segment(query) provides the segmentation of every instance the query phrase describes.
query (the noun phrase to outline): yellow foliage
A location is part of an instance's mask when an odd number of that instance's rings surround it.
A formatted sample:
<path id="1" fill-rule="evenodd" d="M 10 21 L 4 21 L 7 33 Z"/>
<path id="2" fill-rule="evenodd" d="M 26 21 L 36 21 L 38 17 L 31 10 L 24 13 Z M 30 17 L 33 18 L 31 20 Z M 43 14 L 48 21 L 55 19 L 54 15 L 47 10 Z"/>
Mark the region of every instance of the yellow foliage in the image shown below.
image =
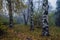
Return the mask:
<path id="1" fill-rule="evenodd" d="M 16 7 L 19 11 L 20 8 L 20 10 L 27 7 L 27 6 L 23 4 L 23 3 L 18 0 L 16 2 Z"/>
<path id="2" fill-rule="evenodd" d="M 0 11 L 2 8 L 2 0 L 0 0 Z"/>

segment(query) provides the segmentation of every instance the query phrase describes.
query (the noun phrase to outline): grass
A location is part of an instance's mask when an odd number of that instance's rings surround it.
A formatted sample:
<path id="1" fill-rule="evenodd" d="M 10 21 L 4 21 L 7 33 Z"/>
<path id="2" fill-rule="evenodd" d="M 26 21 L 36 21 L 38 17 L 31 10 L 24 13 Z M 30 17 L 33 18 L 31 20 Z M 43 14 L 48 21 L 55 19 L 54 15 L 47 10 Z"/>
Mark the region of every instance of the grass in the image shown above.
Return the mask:
<path id="1" fill-rule="evenodd" d="M 42 28 L 36 28 L 36 26 L 34 31 L 30 31 L 29 28 L 29 26 L 23 25 L 14 25 L 14 28 L 11 29 L 9 28 L 8 27 L 7 34 L 1 38 L 0 39 L 1 40 L 30 40 L 28 39 L 33 40 L 60 40 L 60 28 L 55 26 L 53 26 L 49 27 L 50 36 L 49 37 L 45 36 L 44 37 L 42 36 L 41 35 Z"/>

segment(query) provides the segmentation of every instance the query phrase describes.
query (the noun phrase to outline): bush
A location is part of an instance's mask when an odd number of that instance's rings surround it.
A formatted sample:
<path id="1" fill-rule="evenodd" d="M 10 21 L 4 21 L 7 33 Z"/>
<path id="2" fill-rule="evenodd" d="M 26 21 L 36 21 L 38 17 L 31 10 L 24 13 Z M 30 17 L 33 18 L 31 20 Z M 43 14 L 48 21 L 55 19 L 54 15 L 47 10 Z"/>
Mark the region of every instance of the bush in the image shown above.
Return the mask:
<path id="1" fill-rule="evenodd" d="M 55 22 L 54 13 L 50 13 L 49 16 L 49 21 L 48 19 L 49 23 L 49 26 L 55 26 Z"/>
<path id="2" fill-rule="evenodd" d="M 8 27 L 7 27 L 3 25 L 2 26 L 2 22 L 0 22 L 0 36 L 1 36 L 7 32 Z"/>

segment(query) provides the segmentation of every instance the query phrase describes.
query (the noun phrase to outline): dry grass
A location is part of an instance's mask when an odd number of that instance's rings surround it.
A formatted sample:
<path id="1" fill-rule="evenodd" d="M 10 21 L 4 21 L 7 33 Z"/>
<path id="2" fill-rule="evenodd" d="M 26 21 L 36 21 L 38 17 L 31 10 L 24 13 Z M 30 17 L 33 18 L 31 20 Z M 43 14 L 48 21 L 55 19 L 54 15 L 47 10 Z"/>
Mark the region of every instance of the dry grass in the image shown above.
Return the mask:
<path id="1" fill-rule="evenodd" d="M 49 28 L 50 34 L 50 36 L 49 37 L 43 36 L 45 37 L 41 36 L 41 33 L 42 29 L 40 28 L 36 28 L 36 26 L 34 31 L 30 31 L 29 28 L 29 26 L 21 25 L 15 25 L 13 29 L 9 29 L 8 27 L 7 33 L 8 31 L 7 35 L 6 35 L 1 39 L 0 40 L 30 40 L 28 39 L 33 40 L 60 40 L 60 28 L 59 27 L 55 27 L 53 26 Z"/>

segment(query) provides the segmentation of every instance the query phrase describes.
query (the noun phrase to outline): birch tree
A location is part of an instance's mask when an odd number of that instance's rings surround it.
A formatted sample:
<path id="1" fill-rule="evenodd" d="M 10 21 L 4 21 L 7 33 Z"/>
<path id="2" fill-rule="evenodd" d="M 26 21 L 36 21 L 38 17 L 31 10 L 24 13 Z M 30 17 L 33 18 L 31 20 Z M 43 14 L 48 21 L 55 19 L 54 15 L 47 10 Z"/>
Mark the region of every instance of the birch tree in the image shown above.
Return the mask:
<path id="1" fill-rule="evenodd" d="M 33 17 L 33 0 L 28 0 L 29 2 L 29 7 L 30 19 L 30 30 L 34 30 L 34 26 Z"/>
<path id="2" fill-rule="evenodd" d="M 49 36 L 49 30 L 48 19 L 48 0 L 43 0 L 43 5 L 42 6 L 43 10 L 42 17 L 42 27 L 43 31 L 42 29 L 42 35 L 45 36 Z"/>

